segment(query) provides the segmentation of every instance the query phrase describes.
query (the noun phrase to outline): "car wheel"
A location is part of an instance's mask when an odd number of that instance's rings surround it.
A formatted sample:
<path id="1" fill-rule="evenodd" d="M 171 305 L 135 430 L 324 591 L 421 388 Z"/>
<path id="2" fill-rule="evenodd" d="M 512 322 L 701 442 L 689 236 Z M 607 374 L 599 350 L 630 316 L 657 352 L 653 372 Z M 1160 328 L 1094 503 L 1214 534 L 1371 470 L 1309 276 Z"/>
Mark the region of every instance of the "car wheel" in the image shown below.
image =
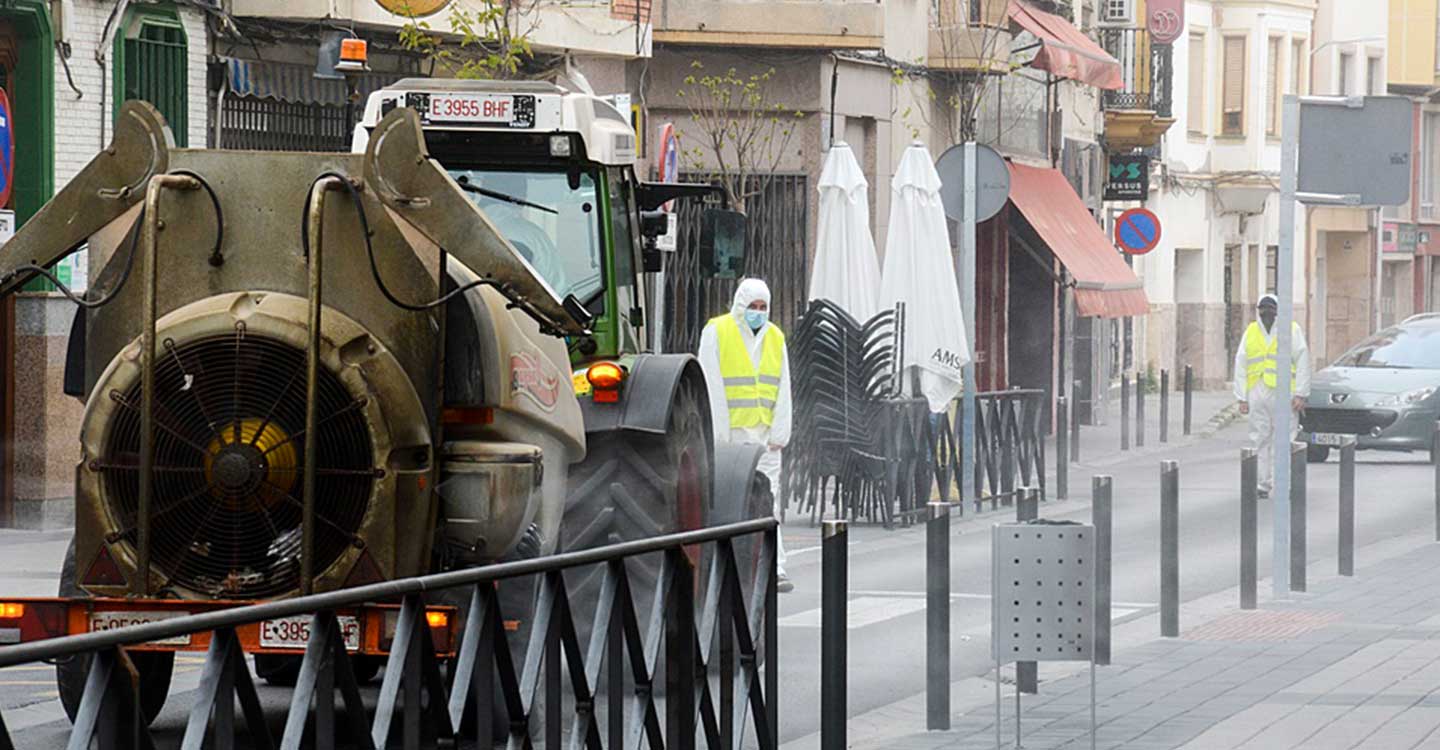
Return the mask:
<path id="1" fill-rule="evenodd" d="M 1307 463 L 1322 463 L 1327 460 L 1331 450 L 1330 446 L 1310 445 L 1306 448 Z"/>

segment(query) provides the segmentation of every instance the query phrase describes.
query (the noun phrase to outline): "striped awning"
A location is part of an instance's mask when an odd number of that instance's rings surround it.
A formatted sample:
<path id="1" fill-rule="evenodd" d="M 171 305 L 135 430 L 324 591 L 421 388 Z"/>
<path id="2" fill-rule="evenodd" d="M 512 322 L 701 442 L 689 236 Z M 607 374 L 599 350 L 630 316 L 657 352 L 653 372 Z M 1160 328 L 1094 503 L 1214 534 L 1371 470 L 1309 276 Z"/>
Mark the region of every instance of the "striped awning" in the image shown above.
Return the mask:
<path id="1" fill-rule="evenodd" d="M 222 58 L 226 66 L 226 75 L 229 89 L 234 95 L 273 99 L 290 102 L 343 106 L 346 100 L 346 85 L 344 79 L 323 79 L 314 77 L 314 66 L 281 62 L 248 60 L 237 58 Z M 371 93 L 415 73 L 381 72 L 367 72 L 357 76 L 358 88 L 363 101 Z"/>

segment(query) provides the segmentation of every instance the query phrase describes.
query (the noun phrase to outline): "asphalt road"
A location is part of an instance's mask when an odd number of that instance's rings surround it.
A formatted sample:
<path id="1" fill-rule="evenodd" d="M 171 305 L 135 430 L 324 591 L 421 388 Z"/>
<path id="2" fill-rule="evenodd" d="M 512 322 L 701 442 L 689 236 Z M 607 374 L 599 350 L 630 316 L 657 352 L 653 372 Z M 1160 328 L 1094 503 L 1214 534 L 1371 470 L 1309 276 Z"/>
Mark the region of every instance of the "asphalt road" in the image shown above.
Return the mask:
<path id="1" fill-rule="evenodd" d="M 1044 517 L 1089 521 L 1089 474 L 1104 473 L 1114 475 L 1114 616 L 1118 622 L 1152 613 L 1159 599 L 1158 464 L 1163 458 L 1181 461 L 1181 597 L 1186 601 L 1235 586 L 1238 566 L 1238 456 L 1244 430 L 1236 425 L 1209 439 L 1178 443 L 1166 449 L 1122 455 L 1092 448 L 1094 462 L 1071 471 L 1072 500 L 1047 502 L 1040 511 Z M 850 529 L 849 714 L 855 716 L 925 690 L 924 539 L 922 528 L 889 531 L 865 525 Z M 818 532 L 802 519 L 792 519 L 784 531 L 796 592 L 781 597 L 782 742 L 808 736 L 819 729 L 819 621 L 820 561 Z M 1008 516 L 1003 512 L 956 521 L 952 531 L 952 678 L 983 675 L 992 669 L 989 654 L 989 525 Z M 1418 457 L 1361 454 L 1357 475 L 1357 543 L 1360 547 L 1433 524 L 1433 470 Z M 36 665 L 0 670 L 0 706 L 20 748 L 64 748 L 67 726 L 55 697 L 51 667 Z M 1333 557 L 1336 541 L 1337 464 L 1310 466 L 1309 549 L 1312 562 Z M 53 585 L 43 577 L 47 556 L 63 555 L 63 540 L 41 540 L 27 546 L 12 543 L 0 538 L 0 586 L 16 591 L 10 572 L 28 570 L 36 590 Z M 192 691 L 199 681 L 200 656 L 181 656 L 169 703 L 155 725 L 162 747 L 178 745 Z M 287 709 L 288 690 L 260 687 L 269 718 L 278 729 Z M 1269 568 L 1269 505 L 1262 502 L 1259 539 L 1262 576 Z"/>

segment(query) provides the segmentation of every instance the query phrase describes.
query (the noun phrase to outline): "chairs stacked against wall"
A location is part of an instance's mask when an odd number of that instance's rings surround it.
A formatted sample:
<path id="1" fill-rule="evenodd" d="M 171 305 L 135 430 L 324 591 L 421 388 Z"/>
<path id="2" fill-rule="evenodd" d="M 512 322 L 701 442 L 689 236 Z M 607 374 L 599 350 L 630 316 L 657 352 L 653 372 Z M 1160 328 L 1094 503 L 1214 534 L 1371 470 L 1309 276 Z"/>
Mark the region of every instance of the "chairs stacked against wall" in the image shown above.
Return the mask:
<path id="1" fill-rule="evenodd" d="M 891 521 L 893 480 L 888 458 L 894 455 L 897 432 L 885 402 L 893 393 L 897 312 L 886 310 L 863 324 L 828 300 L 812 300 L 789 338 L 795 410 L 794 436 L 786 454 L 784 486 L 785 505 L 795 496 L 799 510 L 810 512 L 812 523 L 824 514 L 824 503 L 831 502 L 835 517 Z"/>

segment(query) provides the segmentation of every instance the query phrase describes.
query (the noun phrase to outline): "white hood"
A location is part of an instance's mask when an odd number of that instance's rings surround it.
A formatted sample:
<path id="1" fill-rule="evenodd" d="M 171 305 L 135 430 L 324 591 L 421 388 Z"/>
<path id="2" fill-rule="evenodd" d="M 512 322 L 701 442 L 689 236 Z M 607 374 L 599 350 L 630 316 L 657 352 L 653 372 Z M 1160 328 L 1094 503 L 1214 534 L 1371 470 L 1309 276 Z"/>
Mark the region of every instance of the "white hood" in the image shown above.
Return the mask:
<path id="1" fill-rule="evenodd" d="M 879 264 L 873 238 L 870 233 L 867 181 L 850 148 L 846 144 L 837 143 L 829 150 L 819 183 L 820 201 L 816 257 L 809 290 L 809 299 L 828 299 L 838 304 L 863 324 L 882 309 L 878 299 Z"/>
<path id="2" fill-rule="evenodd" d="M 972 360 L 962 315 L 960 294 L 948 239 L 947 223 L 940 195 L 941 181 L 925 148 L 915 144 L 905 151 L 892 184 L 891 216 L 887 238 L 887 252 L 879 294 L 880 304 L 887 309 L 902 301 L 906 306 L 903 386 L 909 393 L 914 372 L 919 372 L 920 394 L 926 398 L 933 413 L 943 412 L 962 387 L 961 367 Z"/>

